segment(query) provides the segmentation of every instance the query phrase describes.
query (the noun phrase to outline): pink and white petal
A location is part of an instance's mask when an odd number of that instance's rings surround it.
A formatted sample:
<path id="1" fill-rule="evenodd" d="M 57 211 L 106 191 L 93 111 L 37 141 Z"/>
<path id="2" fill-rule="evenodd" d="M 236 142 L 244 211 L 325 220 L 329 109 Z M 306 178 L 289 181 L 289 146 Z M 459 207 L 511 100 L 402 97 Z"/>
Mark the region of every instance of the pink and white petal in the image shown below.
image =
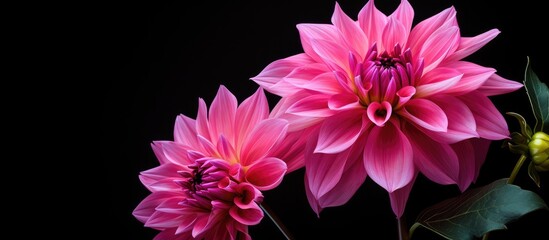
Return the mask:
<path id="1" fill-rule="evenodd" d="M 273 157 L 268 157 L 256 161 L 249 167 L 245 174 L 246 181 L 254 186 L 259 190 L 268 190 L 272 189 L 280 184 L 287 170 L 287 166 L 285 162 L 280 159 Z"/>
<path id="2" fill-rule="evenodd" d="M 178 165 L 183 166 L 193 163 L 193 161 L 192 160 L 188 158 L 187 147 L 178 143 L 169 141 L 155 141 L 155 144 L 160 145 L 163 151 L 163 154 L 168 162 Z"/>
<path id="3" fill-rule="evenodd" d="M 192 236 L 190 232 L 180 233 L 176 235 L 176 232 L 177 228 L 169 228 L 171 229 L 167 229 L 163 230 L 154 237 L 153 240 L 185 240 L 192 239 Z"/>
<path id="4" fill-rule="evenodd" d="M 296 170 L 304 166 L 305 162 L 305 148 L 307 141 L 318 129 L 319 125 L 311 127 L 305 129 L 292 132 L 289 132 L 286 137 L 281 143 L 277 145 L 276 149 L 272 151 L 272 156 L 276 157 L 282 160 L 286 163 L 287 167 L 287 174 Z"/>
<path id="5" fill-rule="evenodd" d="M 382 42 L 381 36 L 384 28 L 387 22 L 387 16 L 380 11 L 375 7 L 374 1 L 368 1 L 364 7 L 360 11 L 358 15 L 358 22 L 360 27 L 361 27 L 369 41 L 369 45 L 371 45 L 375 42 L 380 43 Z"/>
<path id="6" fill-rule="evenodd" d="M 202 151 L 203 155 L 212 156 L 216 156 L 217 154 L 217 149 L 216 147 L 211 141 L 200 135 L 199 134 L 197 138 L 202 148 Z"/>
<path id="7" fill-rule="evenodd" d="M 294 55 L 286 58 L 277 60 L 267 65 L 257 76 L 250 78 L 255 82 L 268 91 L 281 96 L 285 96 L 293 93 L 295 90 L 286 92 L 273 86 L 278 83 L 295 69 L 302 66 L 310 64 L 315 63 L 315 60 L 314 60 L 306 54 L 302 53 L 300 54 Z M 288 86 L 281 89 L 288 89 L 291 87 Z M 278 87 L 284 87 L 279 84 Z M 289 83 L 285 83 L 283 84 L 290 85 Z"/>
<path id="8" fill-rule="evenodd" d="M 409 33 L 411 29 L 413 22 L 414 15 L 414 11 L 412 7 L 408 1 L 406 0 L 401 0 L 401 2 L 397 8 L 389 17 L 390 18 L 394 18 L 398 20 L 402 23 L 405 28 L 406 32 Z M 405 45 L 400 45 L 403 46 Z"/>
<path id="9" fill-rule="evenodd" d="M 196 137 L 197 133 L 196 128 L 196 120 L 190 118 L 182 114 L 177 116 L 174 128 L 174 138 L 175 142 L 192 147 L 192 148 L 196 148 L 198 144 Z"/>
<path id="10" fill-rule="evenodd" d="M 338 82 L 333 72 L 325 72 L 315 77 L 304 85 L 300 86 L 302 88 L 314 91 L 319 92 L 322 94 L 331 95 L 340 93 L 345 91 Z"/>
<path id="11" fill-rule="evenodd" d="M 141 222 L 146 223 L 156 210 L 154 209 L 163 202 L 171 198 L 175 198 L 183 200 L 185 198 L 181 195 L 179 195 L 172 192 L 153 192 L 140 202 L 137 207 L 133 210 L 132 215 Z"/>
<path id="12" fill-rule="evenodd" d="M 458 61 L 470 55 L 475 52 L 481 48 L 497 36 L 501 32 L 497 29 L 493 29 L 474 37 L 462 37 L 460 41 L 458 49 L 444 61 L 447 62 Z"/>
<path id="13" fill-rule="evenodd" d="M 153 152 L 161 165 L 169 162 L 166 158 L 166 157 L 162 148 L 162 142 L 166 142 L 164 141 L 154 141 L 151 143 L 151 147 L 153 151 Z"/>
<path id="14" fill-rule="evenodd" d="M 479 136 L 476 130 L 476 124 L 474 116 L 470 109 L 458 98 L 448 95 L 444 95 L 440 94 L 430 99 L 443 109 L 448 119 L 448 130 L 445 132 L 439 132 L 425 131 L 425 133 L 436 141 L 451 144 L 467 139 L 480 137 Z"/>
<path id="15" fill-rule="evenodd" d="M 237 155 L 236 152 L 237 152 L 233 147 L 231 143 L 227 139 L 224 135 L 220 135 L 219 139 L 217 142 L 217 151 L 219 154 L 221 159 L 236 159 Z"/>
<path id="16" fill-rule="evenodd" d="M 313 50 L 321 59 L 321 61 L 325 63 L 331 71 L 340 71 L 352 74 L 349 66 L 349 58 L 348 60 L 349 53 L 348 49 L 341 45 L 341 43 L 317 39 L 311 39 L 311 46 Z"/>
<path id="17" fill-rule="evenodd" d="M 239 208 L 235 206 L 231 208 L 230 207 L 229 214 L 230 214 L 232 218 L 241 223 L 247 225 L 255 225 L 259 223 L 263 217 L 263 211 L 257 206 L 256 208 L 242 209 Z"/>
<path id="18" fill-rule="evenodd" d="M 338 111 L 342 110 L 359 109 L 364 107 L 360 104 L 359 99 L 355 94 L 346 93 L 342 93 L 340 94 L 336 94 L 331 97 L 328 102 L 328 107 L 332 110 Z"/>
<path id="19" fill-rule="evenodd" d="M 422 99 L 412 99 L 405 104 L 398 112 L 399 115 L 424 128 L 431 131 L 438 132 L 446 132 L 448 128 L 448 118 L 445 113 L 438 105 L 431 101 L 426 99 Z"/>
<path id="20" fill-rule="evenodd" d="M 209 119 L 210 135 L 212 140 L 217 140 L 222 133 L 229 141 L 233 142 L 235 133 L 234 132 L 234 128 L 236 112 L 238 106 L 238 102 L 236 98 L 224 85 L 220 85 L 217 93 L 210 107 L 209 112 Z"/>
<path id="21" fill-rule="evenodd" d="M 240 156 L 240 164 L 243 166 L 247 166 L 251 164 L 255 161 L 269 155 L 272 148 L 283 139 L 286 134 L 288 126 L 288 121 L 283 119 L 266 119 L 256 126 L 244 141 L 241 149 Z"/>
<path id="22" fill-rule="evenodd" d="M 494 140 L 509 139 L 509 135 L 510 135 L 507 124 L 505 120 L 501 114 L 490 100 L 489 98 L 476 91 L 474 91 L 464 95 L 457 97 L 462 100 L 469 108 L 474 115 L 477 127 L 477 131 L 480 137 L 485 139 Z"/>
<path id="23" fill-rule="evenodd" d="M 283 78 L 284 82 L 288 83 L 294 86 L 299 88 L 303 88 L 304 86 L 309 85 L 312 80 L 317 77 L 321 75 L 326 73 L 331 72 L 324 63 L 314 63 L 305 65 L 296 68 L 286 76 Z"/>
<path id="24" fill-rule="evenodd" d="M 396 45 L 399 44 L 401 47 L 406 45 L 407 40 L 409 31 L 407 31 L 405 26 L 397 19 L 389 17 L 387 23 L 384 28 L 382 32 L 382 43 L 381 47 L 383 47 L 382 51 L 386 51 L 392 53 Z"/>
<path id="25" fill-rule="evenodd" d="M 335 112 L 328 108 L 328 102 L 331 96 L 326 94 L 312 94 L 314 95 L 309 95 L 302 98 L 293 103 L 285 112 L 293 114 L 300 116 L 311 117 L 327 117 L 332 116 Z"/>
<path id="26" fill-rule="evenodd" d="M 307 177 L 306 182 L 309 186 L 311 192 L 315 199 L 318 199 L 331 190 L 336 186 L 342 176 L 344 168 L 349 152 L 347 151 L 335 154 L 311 153 L 310 150 L 306 150 L 305 165 L 305 169 Z"/>
<path id="27" fill-rule="evenodd" d="M 462 192 L 468 188 L 475 178 L 475 173 L 477 172 L 476 168 L 480 168 L 480 166 L 477 166 L 475 156 L 475 150 L 472 144 L 471 145 L 472 141 L 466 140 L 451 145 L 452 148 L 457 155 L 460 163 L 459 180 L 458 178 L 457 184 L 459 188 Z"/>
<path id="28" fill-rule="evenodd" d="M 340 36 L 336 27 L 330 24 L 305 24 L 301 23 L 296 25 L 299 33 L 302 46 L 305 53 L 317 62 L 323 62 L 321 58 L 312 47 L 312 40 L 314 39 L 328 41 L 337 43 L 341 42 Z"/>
<path id="29" fill-rule="evenodd" d="M 234 146 L 239 146 L 252 129 L 263 120 L 268 118 L 269 114 L 269 107 L 267 99 L 265 94 L 261 86 L 253 95 L 243 101 L 238 108 L 236 112 L 236 122 L 235 120 L 236 137 Z"/>
<path id="30" fill-rule="evenodd" d="M 462 61 L 456 61 L 444 65 L 444 67 L 453 69 L 459 72 L 463 73 L 463 75 L 458 83 L 452 86 L 444 92 L 449 93 L 455 95 L 461 95 L 476 90 L 484 84 L 496 71 L 495 69 L 491 68 L 487 68 L 470 62 Z"/>
<path id="31" fill-rule="evenodd" d="M 412 152 L 412 146 L 406 135 L 395 124 L 391 120 L 383 127 L 379 127 L 375 126 L 371 128 L 366 141 L 369 143 L 365 145 L 364 154 L 364 165 L 367 173 L 371 179 L 389 192 L 392 192 L 405 186 L 412 181 L 415 172 L 414 167 Z"/>
<path id="32" fill-rule="evenodd" d="M 440 29 L 433 33 L 433 35 L 428 38 L 423 45 L 418 55 L 423 58 L 425 66 L 423 71 L 426 73 L 437 67 L 446 57 L 454 52 L 457 48 L 459 44 L 460 36 L 459 28 L 457 26 L 453 26 L 445 29 Z"/>
<path id="33" fill-rule="evenodd" d="M 421 78 L 419 83 L 416 87 L 415 97 L 425 97 L 437 94 L 446 91 L 454 86 L 460 82 L 464 74 L 460 72 L 455 69 L 444 67 L 438 67 L 427 73 Z"/>
<path id="34" fill-rule="evenodd" d="M 272 118 L 280 118 L 288 120 L 290 124 L 288 130 L 289 131 L 298 131 L 315 125 L 321 122 L 325 118 L 321 117 L 317 117 L 314 113 L 309 116 L 302 116 L 298 114 L 289 113 L 288 109 L 297 102 L 312 95 L 308 90 L 304 90 L 295 93 L 287 97 L 281 98 L 278 102 L 273 108 L 269 117 Z"/>
<path id="35" fill-rule="evenodd" d="M 320 128 L 318 140 L 314 153 L 337 153 L 345 150 L 355 143 L 355 142 L 362 132 L 362 130 L 366 127 L 363 118 L 365 114 L 363 110 L 351 110 L 343 111 L 325 119 Z"/>
<path id="36" fill-rule="evenodd" d="M 362 59 L 366 57 L 366 54 L 370 45 L 366 36 L 358 24 L 342 11 L 342 9 L 336 1 L 334 12 L 331 20 L 334 25 L 339 31 L 342 37 L 348 45 L 350 49 L 354 50 L 360 57 Z"/>
<path id="37" fill-rule="evenodd" d="M 155 211 L 145 223 L 144 226 L 147 227 L 158 229 L 162 229 L 178 227 L 181 222 L 182 222 L 183 217 L 184 216 L 179 213 L 178 214 L 161 212 L 159 211 Z"/>
<path id="38" fill-rule="evenodd" d="M 308 202 L 312 209 L 317 215 L 318 218 L 321 211 L 322 211 L 323 207 L 321 207 L 319 202 L 315 195 L 312 193 L 308 181 L 309 177 L 308 176 L 306 172 L 304 177 L 305 179 L 304 183 L 305 187 L 305 191 Z"/>
<path id="39" fill-rule="evenodd" d="M 477 90 L 486 96 L 491 96 L 504 94 L 512 92 L 517 90 L 523 87 L 523 84 L 518 82 L 506 79 L 496 74 L 492 74 L 483 84 Z"/>
<path id="40" fill-rule="evenodd" d="M 458 157 L 449 144 L 442 143 L 435 141 L 418 129 L 408 123 L 404 129 L 406 136 L 411 139 L 415 140 L 410 142 L 413 149 L 413 156 L 415 165 L 421 173 L 434 182 L 444 185 L 457 183 L 460 171 L 460 163 Z"/>
<path id="41" fill-rule="evenodd" d="M 209 130 L 208 113 L 208 109 L 204 99 L 200 98 L 199 99 L 199 104 L 196 120 L 196 128 L 198 136 L 201 136 L 209 140 L 211 140 L 210 132 Z"/>
<path id="42" fill-rule="evenodd" d="M 424 20 L 416 25 L 412 30 L 409 36 L 408 42 L 408 46 L 412 49 L 412 52 L 419 52 L 426 41 L 430 37 L 439 29 L 446 29 L 452 26 L 457 26 L 456 16 L 456 12 L 454 7 L 450 7 L 439 13 L 429 18 Z M 420 57 L 419 55 L 414 57 Z"/>
<path id="43" fill-rule="evenodd" d="M 411 181 L 405 186 L 401 188 L 389 193 L 390 200 L 391 206 L 392 209 L 397 218 L 397 219 L 401 218 L 404 212 L 408 198 L 413 187 L 415 180 L 417 176 L 417 172 Z"/>

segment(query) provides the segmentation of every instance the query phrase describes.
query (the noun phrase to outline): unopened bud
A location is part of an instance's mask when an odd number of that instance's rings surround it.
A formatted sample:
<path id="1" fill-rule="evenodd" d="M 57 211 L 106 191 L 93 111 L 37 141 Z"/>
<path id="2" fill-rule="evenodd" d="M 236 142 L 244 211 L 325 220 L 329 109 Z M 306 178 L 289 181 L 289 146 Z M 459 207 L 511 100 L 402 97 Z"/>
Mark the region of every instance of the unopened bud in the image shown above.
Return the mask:
<path id="1" fill-rule="evenodd" d="M 543 132 L 536 132 L 532 137 L 528 144 L 530 155 L 535 166 L 538 171 L 549 171 L 549 135 Z"/>

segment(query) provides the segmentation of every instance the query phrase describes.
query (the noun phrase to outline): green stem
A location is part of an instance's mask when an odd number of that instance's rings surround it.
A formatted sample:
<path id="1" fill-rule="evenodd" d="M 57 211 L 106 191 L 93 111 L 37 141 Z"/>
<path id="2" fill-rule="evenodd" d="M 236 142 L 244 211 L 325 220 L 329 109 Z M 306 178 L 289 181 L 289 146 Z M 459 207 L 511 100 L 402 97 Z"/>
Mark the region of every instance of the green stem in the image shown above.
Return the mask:
<path id="1" fill-rule="evenodd" d="M 408 230 L 406 222 L 404 218 L 404 216 L 400 217 L 402 218 L 398 218 L 398 224 L 399 240 L 407 240 L 409 239 Z"/>
<path id="2" fill-rule="evenodd" d="M 293 239 L 291 236 L 291 235 L 287 229 L 278 218 L 275 214 L 270 212 L 272 212 L 268 206 L 263 202 L 264 203 L 259 204 L 260 207 L 263 211 L 271 220 L 276 226 L 279 230 L 284 236 L 287 240 L 289 240 Z"/>
<path id="3" fill-rule="evenodd" d="M 521 156 L 517 162 L 507 182 L 508 184 L 512 184 L 514 181 L 519 171 L 527 157 L 526 155 L 521 155 Z"/>

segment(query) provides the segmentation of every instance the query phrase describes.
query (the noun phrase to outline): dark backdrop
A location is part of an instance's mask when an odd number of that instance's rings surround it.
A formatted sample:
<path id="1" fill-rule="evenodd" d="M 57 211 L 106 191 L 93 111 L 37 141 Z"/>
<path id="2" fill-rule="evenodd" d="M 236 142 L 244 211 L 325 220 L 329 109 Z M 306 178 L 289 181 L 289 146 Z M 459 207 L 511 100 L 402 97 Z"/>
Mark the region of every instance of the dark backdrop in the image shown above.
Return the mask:
<path id="1" fill-rule="evenodd" d="M 109 207 L 101 215 L 107 219 L 107 226 L 96 223 L 92 232 L 116 239 L 151 239 L 158 232 L 145 227 L 131 215 L 132 211 L 149 193 L 138 180 L 139 172 L 155 167 L 158 163 L 149 145 L 153 140 L 173 140 L 172 130 L 176 116 L 181 113 L 195 119 L 199 96 L 210 104 L 220 84 L 224 85 L 237 96 L 239 102 L 251 95 L 258 86 L 248 78 L 256 75 L 272 61 L 302 52 L 296 23 L 329 23 L 336 1 L 306 1 L 173 1 L 160 3 L 155 1 L 122 1 L 103 5 L 95 16 L 101 33 L 97 41 L 104 46 L 99 70 L 109 70 L 95 81 L 102 84 L 97 96 L 101 97 L 101 138 L 102 169 L 100 177 L 106 184 L 104 198 Z M 498 37 L 467 59 L 482 65 L 496 68 L 501 76 L 522 82 L 527 56 L 531 59 L 534 71 L 546 82 L 549 77 L 547 54 L 547 42 L 543 36 L 548 20 L 541 4 L 533 0 L 509 2 L 493 0 L 475 1 L 409 0 L 416 11 L 414 24 L 453 5 L 456 9 L 462 36 L 474 36 L 495 27 L 502 31 Z M 336 238 L 341 239 L 357 238 L 364 239 L 380 235 L 385 239 L 398 239 L 396 221 L 391 210 L 387 193 L 369 179 L 346 205 L 325 209 L 318 219 L 308 205 L 303 188 L 303 169 L 286 176 L 281 185 L 275 189 L 264 192 L 265 202 L 283 222 L 296 239 Z M 406 213 L 410 225 L 421 209 L 458 194 L 457 186 L 441 186 L 431 183 L 420 176 L 411 194 Z M 492 143 L 487 161 L 481 171 L 476 187 L 508 176 L 519 156 L 501 148 L 501 140 Z M 535 212 L 507 225 L 508 230 L 493 233 L 491 239 L 516 239 L 522 236 L 537 236 L 528 239 L 547 239 L 540 236 L 549 225 L 549 213 Z M 514 93 L 491 98 L 501 112 L 518 112 L 532 122 L 526 91 L 522 89 Z M 253 239 L 284 239 L 266 216 L 259 225 L 249 227 Z M 549 201 L 549 177 L 542 173 L 542 186 L 540 190 L 532 184 L 525 171 L 521 171 L 516 182 L 522 187 L 536 192 Z M 354 19 L 366 1 L 339 1 L 343 10 Z M 398 6 L 399 0 L 376 1 L 376 6 L 387 15 Z M 433 235 L 419 229 L 417 239 L 438 239 Z M 512 132 L 519 129 L 513 118 L 505 116 Z M 271 105 L 278 99 L 274 96 L 268 95 Z"/>

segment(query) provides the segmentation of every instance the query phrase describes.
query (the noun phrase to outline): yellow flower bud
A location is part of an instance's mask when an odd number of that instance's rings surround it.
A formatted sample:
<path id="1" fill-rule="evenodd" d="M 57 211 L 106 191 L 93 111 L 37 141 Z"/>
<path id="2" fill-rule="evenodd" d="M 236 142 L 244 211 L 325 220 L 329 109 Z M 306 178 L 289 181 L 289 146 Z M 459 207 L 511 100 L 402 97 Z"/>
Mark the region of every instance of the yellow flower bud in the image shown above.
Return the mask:
<path id="1" fill-rule="evenodd" d="M 536 132 L 532 137 L 528 144 L 530 155 L 535 166 L 537 170 L 544 171 L 549 171 L 549 135 L 543 132 Z"/>

